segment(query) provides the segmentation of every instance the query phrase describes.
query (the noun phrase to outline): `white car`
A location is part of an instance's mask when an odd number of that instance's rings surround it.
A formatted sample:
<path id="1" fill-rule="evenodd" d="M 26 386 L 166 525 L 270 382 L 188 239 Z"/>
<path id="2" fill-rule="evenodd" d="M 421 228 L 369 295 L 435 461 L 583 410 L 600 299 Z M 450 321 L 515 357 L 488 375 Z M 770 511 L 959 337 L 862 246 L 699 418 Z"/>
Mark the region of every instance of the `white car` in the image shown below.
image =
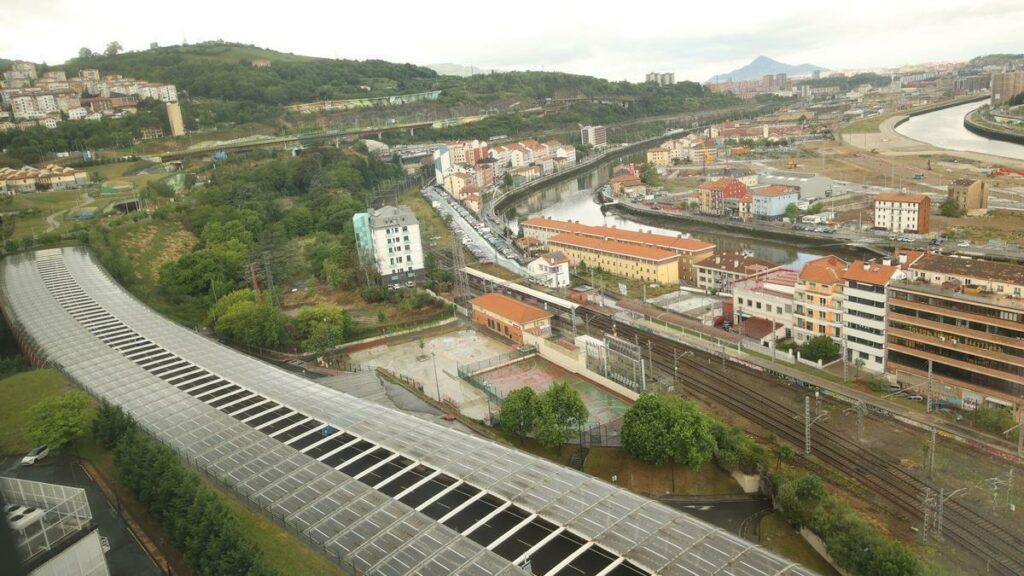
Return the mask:
<path id="1" fill-rule="evenodd" d="M 967 240 L 960 242 L 956 245 L 959 247 L 970 247 L 971 245 L 970 241 L 965 241 Z"/>
<path id="2" fill-rule="evenodd" d="M 34 448 L 21 460 L 21 465 L 26 466 L 34 464 L 48 456 L 49 452 L 49 447 L 46 445 L 42 445 Z"/>

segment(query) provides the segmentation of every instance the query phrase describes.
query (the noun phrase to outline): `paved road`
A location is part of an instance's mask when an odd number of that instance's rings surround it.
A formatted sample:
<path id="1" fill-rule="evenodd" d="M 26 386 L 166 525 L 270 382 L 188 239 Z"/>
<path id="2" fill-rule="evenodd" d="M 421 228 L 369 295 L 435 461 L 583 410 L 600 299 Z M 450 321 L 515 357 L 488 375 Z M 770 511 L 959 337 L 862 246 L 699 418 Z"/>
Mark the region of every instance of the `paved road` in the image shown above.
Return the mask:
<path id="1" fill-rule="evenodd" d="M 463 231 L 464 237 L 468 237 L 475 245 L 491 255 L 497 264 L 520 276 L 527 275 L 527 270 L 517 262 L 503 256 L 462 216 L 454 206 L 454 201 L 445 193 L 434 187 L 428 187 L 423 189 L 422 193 L 428 201 L 439 206 L 438 210 L 442 215 L 447 214 L 451 216 L 453 224 Z"/>
<path id="2" fill-rule="evenodd" d="M 162 573 L 131 533 L 111 503 L 107 501 L 102 491 L 88 476 L 74 458 L 68 455 L 54 455 L 31 467 L 22 467 L 18 465 L 21 457 L 9 457 L 0 461 L 0 475 L 35 481 L 83 488 L 86 492 L 90 508 L 100 536 L 109 539 L 110 550 L 106 556 L 111 576 L 158 576 Z"/>

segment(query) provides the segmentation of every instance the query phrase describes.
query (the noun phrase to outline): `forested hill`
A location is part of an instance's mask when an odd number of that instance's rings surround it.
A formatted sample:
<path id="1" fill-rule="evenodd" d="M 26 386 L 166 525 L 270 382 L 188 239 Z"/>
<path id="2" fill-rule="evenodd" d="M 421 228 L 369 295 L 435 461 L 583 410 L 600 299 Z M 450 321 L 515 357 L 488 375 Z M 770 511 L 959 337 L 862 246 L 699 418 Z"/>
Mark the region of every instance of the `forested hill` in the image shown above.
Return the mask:
<path id="1" fill-rule="evenodd" d="M 377 60 L 362 61 L 325 59 L 283 53 L 245 45 L 225 43 L 206 43 L 194 45 L 163 47 L 108 56 L 97 54 L 70 60 L 63 67 L 70 75 L 82 68 L 96 68 L 103 74 L 117 74 L 146 80 L 172 83 L 190 96 L 271 105 L 282 105 L 336 98 L 385 96 L 441 89 L 448 104 L 487 105 L 497 100 L 507 103 L 522 100 L 522 109 L 549 98 L 600 97 L 630 97 L 649 113 L 678 109 L 685 99 L 691 108 L 693 101 L 711 97 L 698 83 L 683 82 L 667 87 L 611 81 L 594 77 L 554 72 L 504 72 L 463 77 L 439 75 L 429 68 L 410 64 L 398 64 Z M 268 60 L 271 66 L 253 67 L 254 60 Z"/>
<path id="2" fill-rule="evenodd" d="M 98 54 L 69 60 L 63 68 L 71 75 L 82 68 L 96 68 L 103 74 L 116 74 L 152 81 L 172 83 L 192 96 L 279 105 L 318 100 L 392 94 L 420 91 L 439 75 L 425 67 L 374 60 L 363 61 L 326 59 L 292 55 L 238 44 L 207 43 L 194 45 L 163 47 L 108 56 Z M 262 59 L 270 61 L 271 66 L 255 67 L 251 62 Z M 369 86 L 372 90 L 368 93 L 360 86 Z"/>

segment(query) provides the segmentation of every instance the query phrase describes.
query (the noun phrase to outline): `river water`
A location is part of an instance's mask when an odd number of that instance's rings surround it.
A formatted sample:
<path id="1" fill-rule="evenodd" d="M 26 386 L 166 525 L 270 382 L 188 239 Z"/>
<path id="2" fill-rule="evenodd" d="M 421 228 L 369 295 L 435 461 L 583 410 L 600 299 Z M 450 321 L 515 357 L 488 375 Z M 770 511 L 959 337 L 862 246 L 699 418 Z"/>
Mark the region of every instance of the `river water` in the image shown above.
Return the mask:
<path id="1" fill-rule="evenodd" d="M 724 233 L 720 230 L 686 222 L 647 224 L 641 217 L 630 215 L 620 215 L 610 212 L 606 215 L 602 213 L 600 205 L 594 201 L 594 189 L 610 181 L 612 166 L 624 162 L 643 162 L 643 154 L 639 153 L 616 159 L 602 164 L 574 179 L 570 179 L 539 190 L 518 200 L 503 212 L 501 216 L 509 221 L 520 220 L 533 216 L 546 216 L 557 219 L 578 221 L 584 224 L 610 226 L 633 230 L 650 230 L 657 233 L 672 235 L 687 233 L 693 237 L 716 244 L 719 250 L 750 250 L 757 257 L 799 269 L 807 261 L 832 252 L 826 250 L 796 249 L 784 243 L 767 241 Z"/>
<path id="2" fill-rule="evenodd" d="M 1024 160 L 1024 145 L 1017 144 L 989 139 L 972 133 L 963 126 L 963 119 L 970 112 L 984 105 L 987 101 L 978 101 L 912 117 L 897 127 L 896 131 L 904 136 L 942 148 L 953 150 L 975 152 L 1022 160 Z"/>

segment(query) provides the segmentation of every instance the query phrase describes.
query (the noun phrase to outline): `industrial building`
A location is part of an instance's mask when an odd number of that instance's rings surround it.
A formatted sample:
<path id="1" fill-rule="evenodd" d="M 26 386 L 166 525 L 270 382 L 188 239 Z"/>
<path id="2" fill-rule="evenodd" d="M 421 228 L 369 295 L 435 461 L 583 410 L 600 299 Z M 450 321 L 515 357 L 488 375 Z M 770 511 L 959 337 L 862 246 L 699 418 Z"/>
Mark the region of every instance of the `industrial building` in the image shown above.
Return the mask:
<path id="1" fill-rule="evenodd" d="M 64 248 L 8 256 L 0 268 L 0 304 L 15 337 L 32 363 L 57 368 L 93 396 L 123 408 L 142 429 L 177 452 L 182 459 L 334 561 L 347 573 L 391 575 L 555 575 L 636 576 L 664 574 L 810 575 L 800 566 L 691 516 L 572 469 L 475 436 L 462 433 L 332 389 L 244 355 L 155 314 L 123 289 L 82 248 Z"/>

